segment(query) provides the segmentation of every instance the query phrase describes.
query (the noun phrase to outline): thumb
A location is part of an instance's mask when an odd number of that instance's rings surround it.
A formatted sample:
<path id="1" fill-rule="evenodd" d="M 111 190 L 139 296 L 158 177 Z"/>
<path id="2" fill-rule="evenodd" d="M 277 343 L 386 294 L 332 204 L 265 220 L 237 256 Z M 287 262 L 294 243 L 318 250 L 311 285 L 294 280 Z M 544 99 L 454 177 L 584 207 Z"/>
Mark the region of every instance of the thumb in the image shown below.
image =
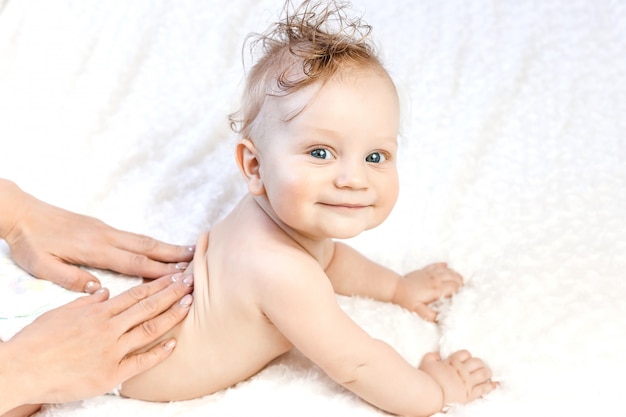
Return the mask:
<path id="1" fill-rule="evenodd" d="M 107 288 L 102 288 L 90 295 L 85 295 L 78 298 L 74 300 L 67 304 L 67 306 L 71 306 L 78 307 L 86 305 L 99 303 L 107 300 L 110 294 Z"/>
<path id="2" fill-rule="evenodd" d="M 437 362 L 441 361 L 441 357 L 439 353 L 437 352 L 427 352 L 422 358 L 420 366 L 430 363 Z"/>

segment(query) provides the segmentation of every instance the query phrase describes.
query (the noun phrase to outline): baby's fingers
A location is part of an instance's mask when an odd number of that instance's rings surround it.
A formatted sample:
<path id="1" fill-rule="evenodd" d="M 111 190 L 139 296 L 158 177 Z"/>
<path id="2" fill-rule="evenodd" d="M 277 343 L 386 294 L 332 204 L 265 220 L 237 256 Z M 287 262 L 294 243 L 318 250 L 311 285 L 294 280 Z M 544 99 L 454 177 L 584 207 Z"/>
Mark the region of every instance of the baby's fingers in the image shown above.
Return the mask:
<path id="1" fill-rule="evenodd" d="M 463 350 L 455 353 L 451 358 L 451 362 L 461 375 L 465 375 L 464 377 L 466 385 L 471 388 L 468 392 L 470 396 L 470 401 L 483 396 L 496 388 L 498 384 L 491 381 L 492 376 L 492 372 L 485 364 L 483 360 L 472 356 L 469 352 Z"/>
<path id="2" fill-rule="evenodd" d="M 472 356 L 470 352 L 464 349 L 457 351 L 450 355 L 447 359 L 455 368 L 459 369 L 463 366 L 464 362 L 472 358 Z"/>
<path id="3" fill-rule="evenodd" d="M 427 305 L 422 303 L 418 303 L 414 305 L 412 310 L 425 320 L 432 322 L 435 322 L 437 317 L 437 312 L 431 308 Z"/>
<path id="4" fill-rule="evenodd" d="M 475 384 L 480 384 L 490 380 L 492 376 L 492 374 L 491 370 L 487 367 L 483 365 L 483 366 L 479 367 L 472 371 L 470 371 L 470 376 L 472 380 Z"/>
<path id="5" fill-rule="evenodd" d="M 422 363 L 423 364 L 431 362 L 437 362 L 441 361 L 441 357 L 439 353 L 437 352 L 428 352 L 423 356 L 421 364 Z"/>
<path id="6" fill-rule="evenodd" d="M 463 285 L 464 280 L 462 276 L 458 272 L 448 267 L 447 263 L 435 263 L 431 264 L 424 268 L 424 271 L 443 280 L 448 281 L 456 282 L 459 286 Z"/>
<path id="7" fill-rule="evenodd" d="M 445 298 L 448 298 L 452 296 L 457 293 L 462 284 L 458 282 L 454 281 L 443 281 L 441 284 L 441 296 Z"/>
<path id="8" fill-rule="evenodd" d="M 475 386 L 474 386 L 471 392 L 471 396 L 472 396 L 471 400 L 475 399 L 480 398 L 494 390 L 498 387 L 498 383 L 488 380 Z"/>

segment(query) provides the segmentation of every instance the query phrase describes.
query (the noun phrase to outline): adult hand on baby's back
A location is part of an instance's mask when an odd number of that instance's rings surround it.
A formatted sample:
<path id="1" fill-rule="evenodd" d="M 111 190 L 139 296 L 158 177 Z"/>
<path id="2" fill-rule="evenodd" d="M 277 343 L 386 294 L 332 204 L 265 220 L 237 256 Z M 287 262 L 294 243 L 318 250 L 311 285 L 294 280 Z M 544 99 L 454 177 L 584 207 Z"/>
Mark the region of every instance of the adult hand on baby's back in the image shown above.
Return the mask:
<path id="1" fill-rule="evenodd" d="M 186 316 L 192 300 L 193 275 L 188 274 L 177 274 L 134 287 L 110 299 L 105 288 L 92 295 L 81 297 L 70 303 L 45 313 L 1 346 L 7 357 L 11 357 L 10 367 L 8 363 L 2 378 L 12 380 L 6 399 L 0 394 L 1 403 L 15 400 L 15 404 L 0 404 L 0 415 L 5 407 L 13 407 L 24 404 L 74 401 L 99 395 L 111 390 L 127 379 L 150 368 L 165 359 L 176 345 L 173 339 L 167 339 L 144 352 L 136 353 L 138 349 L 146 347 L 168 331 Z"/>
<path id="2" fill-rule="evenodd" d="M 68 211 L 43 202 L 24 192 L 14 185 L 4 181 L 6 197 L 11 208 L 3 222 L 7 223 L 0 231 L 10 248 L 12 257 L 17 264 L 36 277 L 52 281 L 66 288 L 77 291 L 95 292 L 100 286 L 99 279 L 75 265 L 84 265 L 149 278 L 155 278 L 183 270 L 193 256 L 193 246 L 179 246 L 167 244 L 146 236 L 117 230 L 97 219 Z"/>
<path id="3" fill-rule="evenodd" d="M 399 282 L 392 300 L 395 303 L 411 311 L 415 312 L 427 321 L 435 321 L 438 313 L 430 307 L 429 304 L 443 298 L 451 297 L 463 284 L 463 279 L 461 275 L 448 267 L 446 263 L 434 263 L 422 269 L 413 271 L 407 274 Z"/>

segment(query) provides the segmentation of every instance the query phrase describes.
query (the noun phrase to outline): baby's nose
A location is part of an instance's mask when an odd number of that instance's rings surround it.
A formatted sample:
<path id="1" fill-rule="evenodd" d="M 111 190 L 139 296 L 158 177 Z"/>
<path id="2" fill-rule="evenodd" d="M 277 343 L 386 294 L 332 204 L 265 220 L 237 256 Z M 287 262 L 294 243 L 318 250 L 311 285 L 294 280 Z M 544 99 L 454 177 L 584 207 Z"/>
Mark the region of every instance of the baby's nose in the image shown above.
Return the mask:
<path id="1" fill-rule="evenodd" d="M 342 188 L 362 189 L 367 188 L 367 175 L 365 169 L 366 168 L 362 162 L 357 163 L 355 162 L 345 162 L 340 165 L 336 178 L 335 183 L 337 187 Z"/>

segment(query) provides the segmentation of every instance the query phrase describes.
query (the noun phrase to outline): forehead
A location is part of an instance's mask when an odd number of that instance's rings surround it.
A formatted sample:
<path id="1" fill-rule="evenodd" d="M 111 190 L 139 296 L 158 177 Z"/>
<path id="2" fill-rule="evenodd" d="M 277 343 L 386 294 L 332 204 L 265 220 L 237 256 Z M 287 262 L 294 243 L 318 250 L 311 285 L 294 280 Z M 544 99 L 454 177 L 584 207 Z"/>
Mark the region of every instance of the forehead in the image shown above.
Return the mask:
<path id="1" fill-rule="evenodd" d="M 268 97 L 266 104 L 266 118 L 269 123 L 269 128 L 295 128 L 311 125 L 328 129 L 355 128 L 355 124 L 363 128 L 375 129 L 381 134 L 396 136 L 399 122 L 399 103 L 395 86 L 386 72 L 382 69 L 363 69 L 345 70 L 324 81 L 316 82 L 288 95 Z"/>

